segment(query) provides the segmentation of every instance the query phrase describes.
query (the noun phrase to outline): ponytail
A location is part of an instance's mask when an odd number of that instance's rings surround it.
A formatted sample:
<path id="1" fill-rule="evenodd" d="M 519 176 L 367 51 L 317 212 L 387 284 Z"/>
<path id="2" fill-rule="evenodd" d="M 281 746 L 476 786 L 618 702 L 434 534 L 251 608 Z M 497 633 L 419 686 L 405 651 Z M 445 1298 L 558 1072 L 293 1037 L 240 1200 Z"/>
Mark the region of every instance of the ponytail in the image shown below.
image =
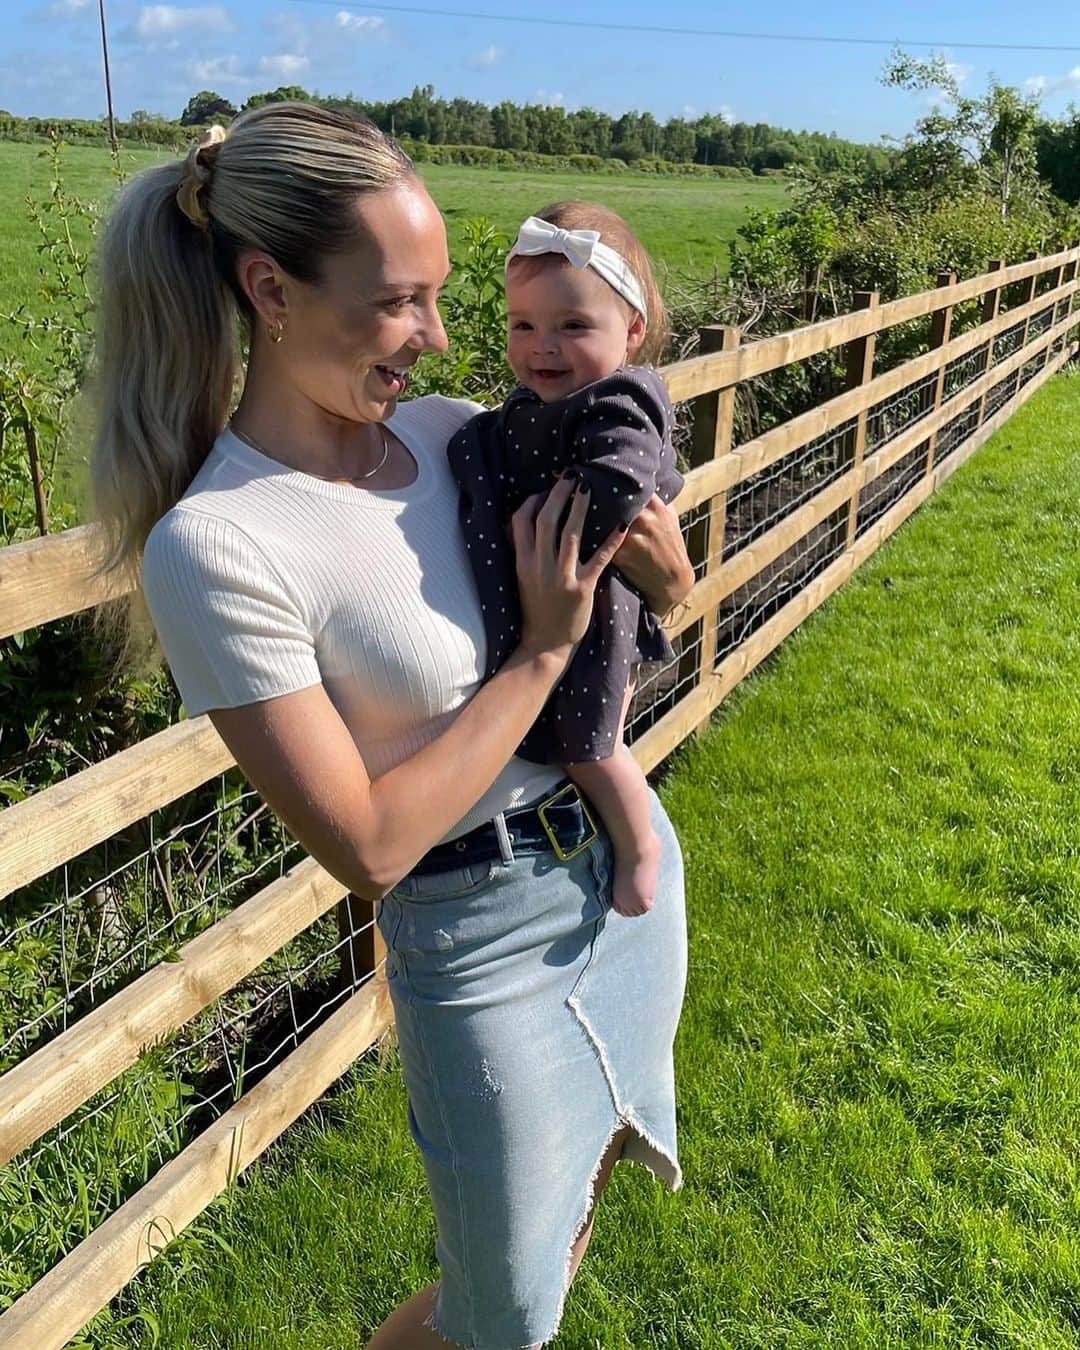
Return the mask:
<path id="1" fill-rule="evenodd" d="M 106 569 L 130 567 L 139 555 L 152 525 L 187 489 L 225 423 L 239 370 L 237 308 L 234 296 L 217 269 L 210 234 L 193 223 L 178 207 L 177 194 L 186 174 L 181 160 L 141 172 L 123 190 L 104 231 L 99 252 L 100 281 L 96 381 L 98 425 L 92 453 L 91 479 L 96 513 L 106 530 Z"/>

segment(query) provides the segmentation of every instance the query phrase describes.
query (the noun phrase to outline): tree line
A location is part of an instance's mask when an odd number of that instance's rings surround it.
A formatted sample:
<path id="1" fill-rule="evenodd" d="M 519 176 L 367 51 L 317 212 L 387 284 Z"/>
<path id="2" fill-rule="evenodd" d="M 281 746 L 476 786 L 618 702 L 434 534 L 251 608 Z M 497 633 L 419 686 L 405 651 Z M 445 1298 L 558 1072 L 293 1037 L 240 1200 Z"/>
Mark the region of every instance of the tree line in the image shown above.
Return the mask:
<path id="1" fill-rule="evenodd" d="M 182 126 L 201 126 L 215 120 L 227 121 L 243 110 L 273 101 L 302 100 L 360 113 L 395 136 L 430 145 L 468 146 L 560 156 L 587 155 L 633 164 L 647 159 L 705 166 L 726 166 L 759 172 L 799 168 L 871 178 L 888 172 L 898 152 L 885 146 L 861 144 L 827 133 L 789 130 L 761 122 L 750 124 L 710 112 L 691 119 L 672 117 L 661 123 L 649 112 L 628 111 L 616 117 L 588 108 L 571 110 L 544 104 L 518 104 L 505 100 L 493 106 L 465 98 L 442 99 L 430 84 L 414 87 L 409 95 L 390 101 L 366 101 L 350 96 L 320 96 L 293 85 L 253 95 L 238 107 L 216 92 L 203 90 L 190 98 L 179 120 Z M 1043 118 L 1034 99 L 993 81 L 991 123 L 998 144 L 1016 140 L 1031 150 L 1025 161 L 1063 202 L 1080 203 L 1080 109 L 1073 107 L 1059 120 Z M 931 113 L 920 125 L 917 150 L 909 136 L 898 147 L 908 164 L 921 156 L 927 177 L 949 180 L 949 158 L 965 159 L 964 143 L 978 145 L 977 100 L 963 98 L 946 63 L 939 60 L 919 65 L 900 53 L 890 61 L 885 83 L 936 90 L 950 100 L 948 111 Z M 1009 153 L 1005 150 L 1005 193 L 1009 193 Z M 152 117 L 136 113 L 133 122 Z"/>
<path id="2" fill-rule="evenodd" d="M 363 114 L 392 135 L 434 145 L 466 145 L 562 156 L 580 154 L 619 159 L 630 165 L 647 157 L 678 163 L 749 168 L 755 173 L 801 166 L 826 172 L 866 170 L 882 166 L 888 153 L 880 147 L 861 145 L 827 133 L 788 130 L 765 124 L 733 121 L 720 114 L 704 114 L 691 120 L 675 116 L 661 122 L 648 112 L 629 111 L 616 117 L 588 108 L 569 110 L 557 105 L 519 104 L 505 100 L 493 106 L 463 98 L 443 99 L 430 84 L 414 87 L 410 95 L 389 101 L 368 101 L 349 96 L 320 97 L 294 85 L 251 96 L 240 109 L 214 91 L 201 91 L 190 99 L 180 119 L 183 125 L 203 125 L 212 120 L 227 120 L 241 111 L 271 101 L 298 99 Z"/>

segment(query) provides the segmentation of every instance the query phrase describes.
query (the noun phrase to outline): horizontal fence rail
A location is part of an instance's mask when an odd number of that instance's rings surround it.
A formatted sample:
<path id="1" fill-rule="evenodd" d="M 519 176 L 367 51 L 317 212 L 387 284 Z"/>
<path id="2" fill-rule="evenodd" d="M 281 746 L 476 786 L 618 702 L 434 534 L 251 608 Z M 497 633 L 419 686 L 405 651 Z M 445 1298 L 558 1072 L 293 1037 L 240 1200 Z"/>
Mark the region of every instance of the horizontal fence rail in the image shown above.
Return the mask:
<path id="1" fill-rule="evenodd" d="M 917 293 L 879 306 L 875 309 L 839 316 L 747 345 L 738 350 L 698 356 L 668 365 L 663 371 L 672 401 L 683 401 L 737 384 L 921 317 L 1003 289 L 1013 283 L 1053 273 L 1056 269 L 1075 266 L 1078 249 L 1072 248 L 1054 255 L 1032 259 L 961 282 Z"/>
<path id="2" fill-rule="evenodd" d="M 0 1345 L 38 1350 L 62 1346 L 393 1024 L 380 941 L 369 904 L 358 900 L 310 857 L 285 870 L 286 844 L 267 856 L 282 870 L 244 899 L 229 898 L 256 878 L 259 868 L 228 877 L 220 860 L 232 841 L 259 828 L 265 807 L 223 794 L 208 815 L 177 824 L 170 814 L 235 766 L 208 717 L 185 720 L 0 811 L 0 956 L 26 941 L 46 947 L 58 927 L 60 962 L 82 953 L 92 973 L 75 981 L 64 964 L 64 997 L 0 1044 L 27 1048 L 0 1078 L 0 1166 L 18 1170 L 58 1156 L 115 1101 L 148 1053 L 172 1064 L 200 1049 L 212 1075 L 228 1069 L 170 1128 L 160 1170 L 0 1316 Z M 696 573 L 690 596 L 665 622 L 679 654 L 646 675 L 631 707 L 628 731 L 638 763 L 651 770 L 706 721 L 725 696 L 837 589 L 1032 393 L 1080 352 L 1080 247 L 962 280 L 943 273 L 936 288 L 882 305 L 873 292 L 858 292 L 852 313 L 746 344 L 734 326 L 702 329 L 701 354 L 663 369 L 670 396 L 692 415 L 688 473 L 677 506 Z M 94 526 L 0 548 L 0 638 L 53 622 L 123 596 L 129 584 L 98 575 L 105 545 Z M 841 391 L 735 444 L 743 388 L 798 363 L 831 354 L 837 357 Z M 120 868 L 143 867 L 145 921 L 131 950 L 147 967 L 117 987 L 130 918 L 117 907 L 115 871 L 73 889 L 69 871 L 90 850 L 145 828 L 149 842 Z M 230 1059 L 246 1016 L 276 998 L 289 1004 L 282 1041 L 255 1067 Z M 917 320 L 930 320 L 925 351 L 875 374 L 882 335 Z M 313 1011 L 298 1006 L 306 990 L 296 979 L 330 957 L 340 964 L 340 988 Z M 980 301 L 978 323 L 954 334 L 957 307 Z M 180 1127 L 204 1109 L 214 1117 L 187 1143 Z M 240 988 L 246 996 L 209 1031 L 203 1025 Z M 311 936 L 336 914 L 336 931 L 328 947 Z M 171 1039 L 191 1032 L 194 1040 L 170 1051 Z M 267 1072 L 253 1088 L 244 1082 L 258 1068 Z"/>
<path id="3" fill-rule="evenodd" d="M 0 1343 L 8 1350 L 33 1350 L 63 1346 L 90 1318 L 220 1194 L 367 1049 L 388 1029 L 392 1017 L 385 981 L 373 981 L 357 993 L 247 1095 L 208 1128 L 0 1317 Z"/>

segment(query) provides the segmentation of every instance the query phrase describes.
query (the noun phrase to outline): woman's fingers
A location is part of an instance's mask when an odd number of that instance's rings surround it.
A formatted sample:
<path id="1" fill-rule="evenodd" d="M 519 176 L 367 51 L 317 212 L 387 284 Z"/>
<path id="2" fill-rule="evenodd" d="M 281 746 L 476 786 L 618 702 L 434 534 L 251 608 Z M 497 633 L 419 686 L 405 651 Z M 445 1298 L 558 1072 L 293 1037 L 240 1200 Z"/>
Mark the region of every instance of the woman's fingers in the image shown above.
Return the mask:
<path id="1" fill-rule="evenodd" d="M 626 536 L 628 526 L 619 525 L 595 551 L 587 563 L 581 566 L 579 573 L 580 580 L 594 586 L 601 573 L 612 561 Z"/>
<path id="2" fill-rule="evenodd" d="M 522 522 L 531 524 L 536 516 L 545 499 L 546 494 L 541 492 L 527 497 L 512 515 L 512 522 L 520 519 Z"/>
<path id="3" fill-rule="evenodd" d="M 527 499 L 511 516 L 511 535 L 516 555 L 519 561 L 523 559 L 531 546 L 534 532 L 534 518 L 539 505 L 539 495 Z"/>
<path id="4" fill-rule="evenodd" d="M 533 536 L 537 553 L 542 558 L 549 560 L 557 555 L 558 526 L 567 501 L 573 492 L 575 485 L 573 478 L 563 477 L 558 480 L 547 495 L 538 494 L 527 500 L 538 504 L 533 514 Z"/>
<path id="5" fill-rule="evenodd" d="M 589 503 L 589 488 L 587 484 L 583 484 L 575 491 L 568 516 L 559 543 L 559 563 L 564 575 L 573 579 L 579 575 L 578 568 L 583 530 Z"/>
<path id="6" fill-rule="evenodd" d="M 548 557 L 556 555 L 557 550 L 558 526 L 567 502 L 575 488 L 575 479 L 564 476 L 559 479 L 552 488 L 540 508 L 535 519 L 537 547 Z"/>

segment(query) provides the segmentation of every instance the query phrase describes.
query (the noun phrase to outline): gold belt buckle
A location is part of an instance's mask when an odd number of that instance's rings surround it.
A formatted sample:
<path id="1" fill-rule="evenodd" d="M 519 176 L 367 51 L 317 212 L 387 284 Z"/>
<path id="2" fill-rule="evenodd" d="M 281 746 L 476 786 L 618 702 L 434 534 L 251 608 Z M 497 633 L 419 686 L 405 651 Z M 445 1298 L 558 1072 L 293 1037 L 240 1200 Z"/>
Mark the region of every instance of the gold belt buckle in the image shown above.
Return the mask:
<path id="1" fill-rule="evenodd" d="M 577 856 L 594 842 L 598 836 L 596 825 L 584 799 L 574 783 L 570 783 L 536 807 L 537 815 L 558 859 L 565 862 Z M 579 800 L 586 820 L 592 833 L 570 851 L 565 850 L 558 841 L 553 828 L 545 814 L 546 809 L 558 802 L 569 794 L 573 794 Z"/>

